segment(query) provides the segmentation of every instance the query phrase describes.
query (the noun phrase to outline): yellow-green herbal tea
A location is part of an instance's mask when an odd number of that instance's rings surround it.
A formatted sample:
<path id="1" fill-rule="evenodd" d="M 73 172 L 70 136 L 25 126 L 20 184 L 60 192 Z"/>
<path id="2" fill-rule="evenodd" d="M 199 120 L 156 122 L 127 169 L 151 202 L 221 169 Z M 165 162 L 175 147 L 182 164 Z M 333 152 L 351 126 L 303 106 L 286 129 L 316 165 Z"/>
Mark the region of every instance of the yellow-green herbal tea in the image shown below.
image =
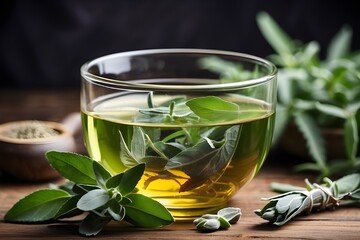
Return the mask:
<path id="1" fill-rule="evenodd" d="M 189 219 L 222 207 L 226 205 L 227 201 L 236 191 L 253 178 L 263 162 L 270 147 L 274 120 L 274 114 L 269 105 L 264 102 L 252 98 L 234 95 L 200 97 L 194 96 L 156 96 L 137 93 L 110 95 L 92 103 L 92 112 L 83 111 L 82 115 L 86 145 L 89 153 L 92 158 L 102 163 L 112 174 L 116 174 L 140 163 L 146 163 L 146 170 L 137 187 L 138 191 L 143 194 L 159 201 L 168 208 L 177 219 Z"/>

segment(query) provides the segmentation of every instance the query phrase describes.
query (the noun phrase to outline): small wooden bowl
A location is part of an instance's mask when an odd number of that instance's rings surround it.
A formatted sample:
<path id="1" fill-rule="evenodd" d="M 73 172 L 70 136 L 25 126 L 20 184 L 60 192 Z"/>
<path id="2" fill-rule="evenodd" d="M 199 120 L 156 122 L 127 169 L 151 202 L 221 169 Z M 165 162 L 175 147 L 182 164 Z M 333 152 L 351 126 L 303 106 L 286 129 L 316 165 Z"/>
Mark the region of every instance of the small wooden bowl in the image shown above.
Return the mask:
<path id="1" fill-rule="evenodd" d="M 46 158 L 45 153 L 50 150 L 65 151 L 76 151 L 76 144 L 73 136 L 73 132 L 63 124 L 54 122 L 44 121 L 38 121 L 44 126 L 53 129 L 59 133 L 58 135 L 42 138 L 20 139 L 5 136 L 6 132 L 17 127 L 21 124 L 27 124 L 32 121 L 18 121 L 2 124 L 0 126 L 0 170 L 19 179 L 30 181 L 44 181 L 54 179 L 61 175 L 51 167 Z"/>

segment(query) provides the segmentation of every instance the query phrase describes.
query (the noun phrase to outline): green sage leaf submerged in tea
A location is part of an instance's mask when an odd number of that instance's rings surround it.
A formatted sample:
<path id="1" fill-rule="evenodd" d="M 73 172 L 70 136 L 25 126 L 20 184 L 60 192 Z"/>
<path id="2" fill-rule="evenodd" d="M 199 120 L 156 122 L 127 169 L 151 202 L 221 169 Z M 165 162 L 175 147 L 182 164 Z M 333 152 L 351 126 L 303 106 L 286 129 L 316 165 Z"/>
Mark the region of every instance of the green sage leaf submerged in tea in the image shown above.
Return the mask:
<path id="1" fill-rule="evenodd" d="M 216 126 L 205 128 L 203 131 L 198 128 L 183 128 L 161 139 L 160 129 L 151 129 L 151 136 L 146 132 L 150 131 L 145 127 L 133 126 L 131 144 L 127 143 L 120 130 L 120 158 L 123 164 L 127 167 L 132 167 L 144 162 L 148 169 L 157 172 L 157 176 L 150 178 L 146 181 L 146 186 L 163 176 L 172 178 L 173 174 L 169 174 L 169 170 L 180 170 L 187 174 L 189 178 L 184 184 L 180 184 L 179 192 L 188 191 L 200 186 L 206 181 L 211 179 L 225 168 L 232 158 L 241 129 L 238 125 L 233 126 Z M 186 123 L 198 123 L 210 121 L 222 121 L 237 120 L 242 109 L 237 104 L 229 102 L 215 96 L 199 97 L 188 100 L 184 98 L 176 98 L 176 101 L 171 101 L 164 103 L 160 106 L 156 106 L 153 100 L 154 95 L 151 91 L 148 96 L 149 109 L 139 109 L 140 114 L 134 117 L 134 122 L 139 122 L 147 121 L 151 123 L 159 121 L 172 124 L 177 122 Z"/>

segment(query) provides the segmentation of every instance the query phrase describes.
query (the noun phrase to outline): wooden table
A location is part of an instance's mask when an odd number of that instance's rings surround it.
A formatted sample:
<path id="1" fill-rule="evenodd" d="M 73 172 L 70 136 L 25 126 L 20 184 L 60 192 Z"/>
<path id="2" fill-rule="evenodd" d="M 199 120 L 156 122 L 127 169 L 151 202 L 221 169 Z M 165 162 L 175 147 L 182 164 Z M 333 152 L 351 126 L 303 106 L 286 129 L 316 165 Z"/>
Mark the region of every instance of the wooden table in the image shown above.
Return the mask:
<path id="1" fill-rule="evenodd" d="M 259 175 L 249 184 L 245 187 L 230 201 L 229 205 L 241 208 L 243 213 L 241 220 L 229 229 L 210 233 L 198 233 L 192 223 L 178 223 L 159 229 L 141 229 L 122 224 L 111 222 L 95 239 L 246 239 L 250 238 L 269 239 L 360 239 L 360 208 L 349 207 L 345 208 L 339 208 L 334 211 L 315 213 L 298 217 L 288 224 L 282 227 L 271 226 L 253 213 L 254 209 L 261 208 L 265 203 L 259 198 L 274 195 L 269 189 L 269 183 L 274 181 L 299 185 L 303 186 L 303 180 L 306 175 L 293 173 L 291 169 L 294 160 L 279 152 L 272 152 L 266 162 Z M 71 112 L 79 111 L 79 90 L 38 90 L 34 91 L 8 90 L 0 90 L 0 123 L 11 121 L 30 119 L 59 121 Z M 68 220 L 57 223 L 45 224 L 16 224 L 4 223 L 2 219 L 8 209 L 21 198 L 37 189 L 46 188 L 47 183 L 32 183 L 19 181 L 3 175 L 0 179 L 0 239 L 84 239 L 77 235 L 77 222 Z M 78 144 L 82 145 L 81 138 Z"/>

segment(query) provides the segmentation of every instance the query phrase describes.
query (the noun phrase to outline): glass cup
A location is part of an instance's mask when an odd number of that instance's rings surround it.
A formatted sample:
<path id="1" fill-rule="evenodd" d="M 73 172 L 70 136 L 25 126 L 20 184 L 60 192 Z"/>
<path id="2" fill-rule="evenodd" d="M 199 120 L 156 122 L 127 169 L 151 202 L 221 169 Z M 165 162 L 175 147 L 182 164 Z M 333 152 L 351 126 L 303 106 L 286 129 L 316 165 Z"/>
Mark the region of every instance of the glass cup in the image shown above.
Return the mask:
<path id="1" fill-rule="evenodd" d="M 276 95 L 276 67 L 266 60 L 250 55 L 232 52 L 196 49 L 163 49 L 126 52 L 104 56 L 84 64 L 81 69 L 82 82 L 81 101 L 82 120 L 85 143 L 90 157 L 99 162 L 112 174 L 118 174 L 129 168 L 142 163 L 146 164 L 145 172 L 137 186 L 138 192 L 159 201 L 170 210 L 176 220 L 189 220 L 226 206 L 228 201 L 238 190 L 252 179 L 261 167 L 269 151 L 274 126 Z"/>

